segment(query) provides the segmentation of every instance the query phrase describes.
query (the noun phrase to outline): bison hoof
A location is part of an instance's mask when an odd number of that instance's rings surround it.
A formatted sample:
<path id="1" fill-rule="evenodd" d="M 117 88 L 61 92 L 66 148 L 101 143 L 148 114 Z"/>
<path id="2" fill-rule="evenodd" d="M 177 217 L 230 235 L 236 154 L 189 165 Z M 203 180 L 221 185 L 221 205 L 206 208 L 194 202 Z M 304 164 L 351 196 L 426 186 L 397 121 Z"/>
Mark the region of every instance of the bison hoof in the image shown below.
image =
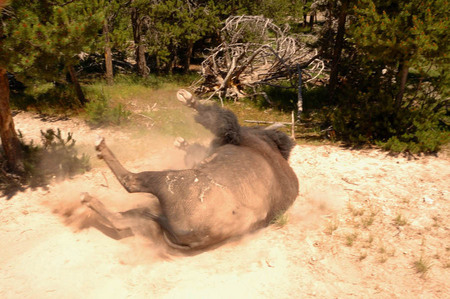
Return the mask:
<path id="1" fill-rule="evenodd" d="M 105 144 L 105 139 L 102 137 L 98 135 L 97 134 L 97 138 L 95 144 L 95 148 L 97 151 L 101 151 L 102 148 Z"/>
<path id="2" fill-rule="evenodd" d="M 177 99 L 186 105 L 190 107 L 195 108 L 196 104 L 196 101 L 191 93 L 183 89 L 182 89 L 177 92 Z"/>
<path id="3" fill-rule="evenodd" d="M 185 150 L 189 144 L 188 143 L 185 139 L 181 137 L 177 137 L 174 142 L 174 146 L 178 148 L 178 149 Z"/>
<path id="4" fill-rule="evenodd" d="M 84 192 L 83 192 L 80 197 L 81 197 L 81 203 L 85 204 L 90 202 L 92 198 L 89 194 L 90 193 Z"/>

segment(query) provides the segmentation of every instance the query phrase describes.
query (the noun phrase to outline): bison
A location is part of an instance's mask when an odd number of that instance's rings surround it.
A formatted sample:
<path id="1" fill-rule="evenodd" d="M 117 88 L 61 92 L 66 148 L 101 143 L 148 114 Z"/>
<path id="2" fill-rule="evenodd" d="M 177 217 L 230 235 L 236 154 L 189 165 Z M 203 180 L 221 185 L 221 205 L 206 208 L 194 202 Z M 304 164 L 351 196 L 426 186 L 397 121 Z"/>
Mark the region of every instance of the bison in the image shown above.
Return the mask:
<path id="1" fill-rule="evenodd" d="M 245 127 L 240 126 L 235 115 L 230 111 L 216 105 L 202 104 L 184 89 L 177 92 L 177 98 L 186 105 L 196 110 L 195 120 L 213 133 L 215 137 L 208 148 L 203 148 L 198 151 L 191 168 L 182 170 L 148 171 L 133 174 L 124 168 L 107 146 L 103 138 L 99 138 L 96 144 L 99 158 L 103 159 L 125 189 L 129 192 L 145 192 L 153 194 L 158 200 L 160 206 L 156 210 L 149 207 L 138 208 L 118 213 L 111 212 L 98 200 L 90 196 L 84 196 L 82 202 L 97 213 L 111 227 L 117 230 L 127 229 L 126 218 L 133 217 L 155 222 L 160 226 L 166 242 L 172 247 L 188 249 L 199 249 L 218 244 L 227 239 L 247 233 L 266 226 L 278 215 L 284 212 L 292 205 L 298 194 L 298 178 L 288 163 L 288 159 L 294 143 L 287 135 L 273 128 Z M 184 146 L 188 155 L 190 145 Z"/>

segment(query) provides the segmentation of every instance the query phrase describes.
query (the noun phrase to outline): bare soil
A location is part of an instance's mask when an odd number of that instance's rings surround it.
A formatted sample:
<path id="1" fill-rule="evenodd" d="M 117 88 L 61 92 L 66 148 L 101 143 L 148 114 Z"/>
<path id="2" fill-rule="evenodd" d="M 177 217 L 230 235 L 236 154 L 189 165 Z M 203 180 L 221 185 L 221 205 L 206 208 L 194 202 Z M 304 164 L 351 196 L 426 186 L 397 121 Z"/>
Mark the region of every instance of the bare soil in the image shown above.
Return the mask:
<path id="1" fill-rule="evenodd" d="M 40 129 L 59 128 L 64 132 L 73 132 L 79 149 L 91 154 L 92 171 L 63 182 L 54 182 L 47 187 L 18 193 L 9 200 L 0 197 L 0 298 L 291 298 L 308 297 L 331 298 L 450 298 L 450 161 L 447 156 L 395 157 L 376 149 L 352 150 L 330 145 L 298 145 L 293 151 L 290 162 L 300 181 L 300 195 L 287 213 L 287 222 L 284 226 L 272 225 L 253 234 L 229 242 L 219 247 L 192 255 L 169 255 L 150 239 L 137 236 L 116 240 L 94 227 L 80 228 L 82 220 L 88 216 L 79 204 L 80 192 L 87 192 L 107 202 L 112 209 L 121 210 L 151 201 L 151 195 L 126 193 L 103 163 L 95 158 L 93 147 L 96 133 L 104 136 L 125 166 L 133 171 L 179 167 L 183 154 L 172 146 L 173 138 L 154 135 L 140 136 L 131 132 L 108 129 L 91 129 L 80 120 L 43 119 L 29 113 L 21 113 L 15 116 L 16 127 L 27 137 L 39 141 Z M 62 215 L 70 210 L 72 215 Z"/>

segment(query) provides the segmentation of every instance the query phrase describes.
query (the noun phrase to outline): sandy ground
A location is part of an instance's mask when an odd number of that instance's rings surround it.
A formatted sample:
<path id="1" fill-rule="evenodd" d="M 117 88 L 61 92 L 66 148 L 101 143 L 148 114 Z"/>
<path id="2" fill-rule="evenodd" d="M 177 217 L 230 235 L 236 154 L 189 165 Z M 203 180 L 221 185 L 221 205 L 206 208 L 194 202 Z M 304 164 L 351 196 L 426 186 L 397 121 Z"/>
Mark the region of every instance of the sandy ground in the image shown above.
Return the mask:
<path id="1" fill-rule="evenodd" d="M 190 256 L 164 254 L 151 240 L 136 236 L 115 240 L 93 227 L 77 229 L 75 213 L 70 220 L 54 212 L 78 204 L 80 192 L 87 192 L 108 202 L 112 208 L 121 209 L 151 200 L 150 196 L 126 193 L 102 162 L 92 158 L 93 170 L 65 182 L 53 183 L 47 189 L 27 190 L 8 199 L 0 197 L 0 298 L 310 298 L 450 298 L 450 160 L 443 156 L 412 159 L 390 156 L 378 150 L 351 150 L 329 145 L 318 146 L 300 145 L 294 149 L 290 162 L 300 181 L 300 194 L 288 213 L 288 223 L 282 227 L 274 225 L 216 248 Z M 131 171 L 155 169 L 174 166 L 180 163 L 183 154 L 172 147 L 170 139 L 144 140 L 107 129 L 92 130 L 79 120 L 43 120 L 26 113 L 20 113 L 15 118 L 16 125 L 25 136 L 38 138 L 40 129 L 51 127 L 73 132 L 80 148 L 90 150 L 93 157 L 92 145 L 96 134 L 105 136 L 118 157 Z M 424 272 L 417 272 L 421 265 Z"/>

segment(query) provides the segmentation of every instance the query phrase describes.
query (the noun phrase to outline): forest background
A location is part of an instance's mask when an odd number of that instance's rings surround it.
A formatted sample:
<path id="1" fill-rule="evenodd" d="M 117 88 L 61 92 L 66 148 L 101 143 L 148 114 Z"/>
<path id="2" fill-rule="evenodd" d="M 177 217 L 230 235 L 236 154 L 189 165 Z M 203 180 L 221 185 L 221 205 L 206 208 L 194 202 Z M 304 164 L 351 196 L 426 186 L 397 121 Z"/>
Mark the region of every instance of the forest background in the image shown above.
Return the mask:
<path id="1" fill-rule="evenodd" d="M 157 81 L 201 82 L 206 80 L 205 74 L 198 75 L 198 67 L 213 49 L 224 42 L 224 22 L 231 16 L 263 16 L 281 28 L 311 53 L 324 67 L 307 72 L 302 70 L 295 76 L 281 78 L 274 84 L 259 84 L 241 92 L 249 98 L 228 99 L 235 101 L 249 100 L 257 106 L 296 113 L 296 128 L 311 127 L 320 135 L 352 145 L 376 145 L 395 152 L 420 153 L 433 153 L 449 142 L 449 44 L 448 35 L 450 8 L 446 0 L 421 1 L 363 0 L 327 1 L 261 0 L 257 1 L 129 0 L 52 0 L 36 1 L 1 1 L 0 44 L 0 129 L 4 161 L 2 170 L 22 174 L 26 172 L 30 147 L 23 142 L 14 127 L 11 108 L 41 111 L 42 107 L 50 108 L 55 113 L 86 113 L 94 124 L 99 125 L 104 121 L 118 123 L 127 118 L 128 113 L 122 105 L 112 105 L 103 93 L 86 96 L 86 91 L 93 82 L 103 81 L 106 86 L 125 81 L 150 86 Z M 65 140 L 55 132 L 47 132 L 42 138 L 68 146 L 71 140 Z M 239 43 L 252 43 L 255 38 L 247 28 L 240 38 Z M 292 70 L 300 65 L 291 65 Z"/>

